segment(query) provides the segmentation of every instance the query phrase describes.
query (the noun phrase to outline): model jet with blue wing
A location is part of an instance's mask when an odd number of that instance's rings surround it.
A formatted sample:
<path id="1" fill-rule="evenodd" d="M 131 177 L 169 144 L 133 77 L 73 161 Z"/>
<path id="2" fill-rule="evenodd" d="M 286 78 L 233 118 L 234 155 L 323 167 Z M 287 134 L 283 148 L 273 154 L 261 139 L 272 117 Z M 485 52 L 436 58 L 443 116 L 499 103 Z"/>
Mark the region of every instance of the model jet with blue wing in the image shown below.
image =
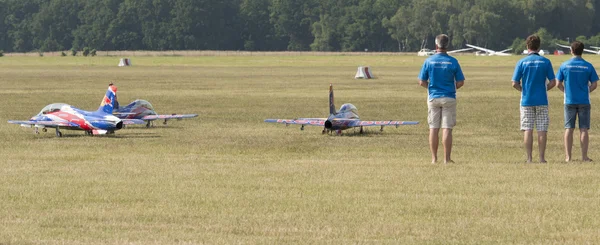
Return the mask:
<path id="1" fill-rule="evenodd" d="M 324 128 L 322 132 L 323 134 L 334 131 L 340 136 L 343 130 L 359 127 L 361 135 L 364 131 L 363 127 L 375 126 L 379 126 L 381 131 L 383 131 L 384 126 L 394 126 L 398 127 L 401 125 L 415 125 L 420 122 L 414 121 L 362 121 L 359 117 L 357 108 L 353 105 L 349 103 L 344 104 L 341 106 L 339 111 L 336 111 L 334 101 L 333 87 L 330 83 L 329 96 L 329 110 L 330 116 L 327 118 L 309 118 L 287 119 L 266 119 L 265 122 L 270 123 L 279 123 L 288 125 L 293 124 L 301 125 L 301 130 L 304 130 L 305 125 L 314 126 L 323 126 Z"/>
<path id="2" fill-rule="evenodd" d="M 145 121 L 147 127 L 153 126 L 153 121 L 158 120 L 164 120 L 162 124 L 166 125 L 168 120 L 173 119 L 181 120 L 187 118 L 193 118 L 199 116 L 196 114 L 173 114 L 161 115 L 156 112 L 151 104 L 148 101 L 139 99 L 132 102 L 124 107 L 117 107 L 113 113 L 116 116 L 122 119 L 137 119 Z"/>
<path id="3" fill-rule="evenodd" d="M 35 133 L 39 134 L 40 127 L 44 133 L 49 128 L 54 128 L 56 132 L 56 137 L 62 137 L 62 133 L 59 129 L 74 130 L 83 130 L 88 135 L 112 134 L 117 130 L 121 129 L 124 125 L 135 124 L 144 124 L 144 120 L 130 119 L 120 119 L 112 114 L 116 101 L 116 97 L 117 87 L 110 85 L 97 111 L 85 111 L 63 103 L 56 103 L 48 105 L 42 109 L 39 113 L 27 121 L 15 121 L 11 120 L 7 123 L 18 124 L 25 127 L 33 127 Z"/>

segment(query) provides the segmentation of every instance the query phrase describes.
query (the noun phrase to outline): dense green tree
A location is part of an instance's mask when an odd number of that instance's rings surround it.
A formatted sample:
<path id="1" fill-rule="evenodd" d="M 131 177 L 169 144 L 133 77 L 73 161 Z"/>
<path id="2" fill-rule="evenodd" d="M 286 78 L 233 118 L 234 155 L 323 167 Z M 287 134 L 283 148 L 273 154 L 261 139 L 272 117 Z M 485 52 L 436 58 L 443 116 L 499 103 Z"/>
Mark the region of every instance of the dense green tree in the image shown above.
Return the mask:
<path id="1" fill-rule="evenodd" d="M 87 0 L 87 3 L 78 14 L 81 23 L 73 33 L 74 38 L 72 47 L 84 47 L 86 46 L 104 50 L 108 50 L 115 49 L 111 42 L 112 37 L 108 35 L 109 26 L 114 19 L 116 19 L 119 7 L 120 0 Z"/>
<path id="2" fill-rule="evenodd" d="M 301 1 L 293 0 L 272 0 L 272 3 L 270 7 L 270 19 L 274 26 L 277 34 L 288 40 L 288 50 L 294 50 L 298 51 L 309 50 L 310 46 L 314 39 L 311 30 L 312 25 L 318 18 L 318 14 L 317 10 L 318 2 L 317 0 L 305 0 Z"/>
<path id="3" fill-rule="evenodd" d="M 495 49 L 502 49 L 522 45 L 522 39 L 532 33 L 543 35 L 543 49 L 553 49 L 553 43 L 577 39 L 583 40 L 589 46 L 600 46 L 600 25 L 595 24 L 600 22 L 600 0 L 355 0 L 114 0 L 0 0 L 0 49 L 9 52 L 48 51 L 87 47 L 102 50 L 186 50 L 190 49 L 211 50 L 304 50 L 327 51 L 415 51 L 424 47 L 433 48 L 433 38 L 440 33 L 447 33 L 451 39 L 451 48 L 462 48 L 468 43 Z"/>

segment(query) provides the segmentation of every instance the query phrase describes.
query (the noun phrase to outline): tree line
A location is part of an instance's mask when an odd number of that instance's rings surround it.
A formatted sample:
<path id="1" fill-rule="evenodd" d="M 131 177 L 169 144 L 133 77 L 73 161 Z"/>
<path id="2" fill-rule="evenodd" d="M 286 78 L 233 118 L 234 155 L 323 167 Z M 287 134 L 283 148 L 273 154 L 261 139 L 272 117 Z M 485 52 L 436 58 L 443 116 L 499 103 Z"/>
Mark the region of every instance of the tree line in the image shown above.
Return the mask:
<path id="1" fill-rule="evenodd" d="M 516 51 L 523 49 L 525 37 L 535 32 L 542 36 L 543 48 L 549 49 L 553 43 L 578 39 L 589 45 L 600 46 L 600 4 L 600 0 L 0 0 L 0 49 L 6 52 L 55 51 L 72 49 L 81 51 L 84 47 L 100 50 L 182 50 L 317 51 L 416 51 L 424 47 L 433 48 L 433 38 L 441 32 L 450 35 L 452 48 L 462 48 L 467 43 L 498 50 L 512 47 Z"/>

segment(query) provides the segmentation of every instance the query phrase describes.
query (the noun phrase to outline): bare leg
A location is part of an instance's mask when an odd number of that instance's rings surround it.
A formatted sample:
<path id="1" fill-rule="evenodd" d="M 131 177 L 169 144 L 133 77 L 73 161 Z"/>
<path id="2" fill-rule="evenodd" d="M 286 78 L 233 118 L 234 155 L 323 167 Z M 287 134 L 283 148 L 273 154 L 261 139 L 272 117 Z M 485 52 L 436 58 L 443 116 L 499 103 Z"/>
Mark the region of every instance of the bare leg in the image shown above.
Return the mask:
<path id="1" fill-rule="evenodd" d="M 581 129 L 580 127 L 580 139 L 582 155 L 582 161 L 586 162 L 593 161 L 588 157 L 588 153 L 589 139 L 588 129 Z"/>
<path id="2" fill-rule="evenodd" d="M 572 128 L 568 128 L 565 130 L 564 139 L 564 144 L 566 157 L 565 161 L 568 162 L 571 160 L 572 154 L 573 136 L 574 129 Z"/>
<path id="3" fill-rule="evenodd" d="M 430 148 L 432 156 L 432 163 L 436 163 L 437 161 L 437 154 L 439 142 L 439 128 L 431 128 L 430 131 L 429 140 Z"/>
<path id="4" fill-rule="evenodd" d="M 525 130 L 524 133 L 524 144 L 526 149 L 527 159 L 527 163 L 531 163 L 532 161 L 532 156 L 533 138 L 533 131 L 531 130 Z"/>
<path id="5" fill-rule="evenodd" d="M 545 153 L 547 140 L 547 132 L 545 131 L 538 131 L 538 140 L 539 154 L 540 162 L 542 163 L 546 163 L 545 157 Z"/>
<path id="6" fill-rule="evenodd" d="M 446 128 L 444 128 L 443 131 L 443 136 L 442 141 L 444 149 L 445 158 L 444 159 L 444 163 L 452 163 L 453 161 L 451 159 L 452 144 L 453 140 L 452 133 L 452 129 Z"/>

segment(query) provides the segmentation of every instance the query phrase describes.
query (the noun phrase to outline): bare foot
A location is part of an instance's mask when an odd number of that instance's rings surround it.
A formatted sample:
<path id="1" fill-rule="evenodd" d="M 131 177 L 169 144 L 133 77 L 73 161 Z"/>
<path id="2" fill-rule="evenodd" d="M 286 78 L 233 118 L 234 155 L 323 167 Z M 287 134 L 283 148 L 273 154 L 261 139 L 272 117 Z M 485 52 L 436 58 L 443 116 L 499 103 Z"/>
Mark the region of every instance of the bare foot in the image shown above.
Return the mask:
<path id="1" fill-rule="evenodd" d="M 456 163 L 452 160 L 448 160 L 443 162 L 446 164 L 451 164 Z"/>
<path id="2" fill-rule="evenodd" d="M 593 160 L 587 157 L 585 159 L 584 157 L 582 161 L 585 162 L 592 162 Z"/>
<path id="3" fill-rule="evenodd" d="M 437 157 L 433 157 L 435 158 L 432 158 L 432 162 L 430 163 L 435 164 L 437 163 Z"/>
<path id="4" fill-rule="evenodd" d="M 567 157 L 565 160 L 565 162 L 569 163 L 571 161 L 570 157 Z"/>
<path id="5" fill-rule="evenodd" d="M 540 163 L 546 163 L 548 162 L 544 159 L 540 159 Z"/>
<path id="6" fill-rule="evenodd" d="M 533 163 L 532 160 L 526 160 L 525 164 L 526 163 Z"/>

